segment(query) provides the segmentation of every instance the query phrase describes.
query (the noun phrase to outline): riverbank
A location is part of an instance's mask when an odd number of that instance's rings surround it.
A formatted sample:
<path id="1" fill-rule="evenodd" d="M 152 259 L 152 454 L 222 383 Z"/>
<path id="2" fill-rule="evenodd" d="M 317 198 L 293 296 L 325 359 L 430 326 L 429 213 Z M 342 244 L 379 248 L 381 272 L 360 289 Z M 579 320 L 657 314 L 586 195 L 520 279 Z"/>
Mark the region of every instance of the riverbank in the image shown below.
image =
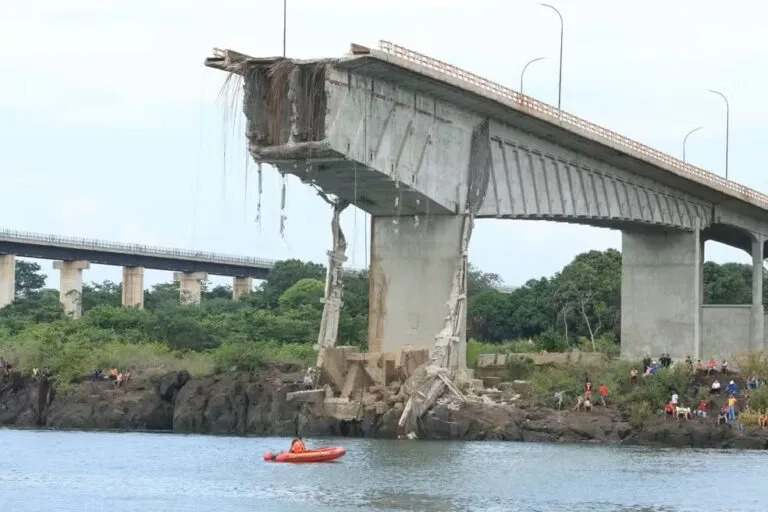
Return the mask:
<path id="1" fill-rule="evenodd" d="M 375 390 L 359 404 L 358 420 L 344 421 L 322 414 L 308 405 L 289 400 L 289 394 L 302 389 L 303 371 L 297 366 L 284 365 L 255 373 L 234 373 L 204 378 L 191 378 L 187 372 L 174 372 L 154 377 L 138 377 L 118 389 L 110 380 L 88 381 L 72 385 L 65 391 L 57 392 L 44 380 L 15 374 L 0 385 L 0 425 L 11 427 L 41 427 L 57 429 L 166 431 L 182 433 L 293 436 L 297 431 L 306 436 L 355 436 L 375 438 L 398 438 L 398 422 L 405 398 L 397 388 Z M 569 443 L 603 443 L 676 447 L 768 449 L 768 431 L 748 427 L 743 436 L 727 425 L 717 426 L 714 418 L 674 421 L 653 414 L 639 424 L 618 408 L 596 406 L 589 412 L 557 409 L 540 405 L 523 397 L 510 385 L 500 392 L 509 398 L 497 402 L 441 399 L 421 420 L 417 434 L 424 439 L 487 440 Z"/>

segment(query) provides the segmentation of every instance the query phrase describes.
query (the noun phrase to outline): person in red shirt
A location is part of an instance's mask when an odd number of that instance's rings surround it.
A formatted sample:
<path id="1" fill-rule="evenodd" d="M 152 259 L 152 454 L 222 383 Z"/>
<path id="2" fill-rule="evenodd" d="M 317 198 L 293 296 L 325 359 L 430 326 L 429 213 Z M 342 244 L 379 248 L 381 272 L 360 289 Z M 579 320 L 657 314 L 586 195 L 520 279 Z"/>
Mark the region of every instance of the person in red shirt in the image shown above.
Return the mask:
<path id="1" fill-rule="evenodd" d="M 707 400 L 702 399 L 699 404 L 697 414 L 698 416 L 706 418 L 708 409 L 708 404 Z"/>
<path id="2" fill-rule="evenodd" d="M 606 404 L 605 399 L 608 393 L 608 388 L 604 385 L 606 384 L 600 384 L 599 389 L 599 393 L 602 404 L 605 408 Z"/>

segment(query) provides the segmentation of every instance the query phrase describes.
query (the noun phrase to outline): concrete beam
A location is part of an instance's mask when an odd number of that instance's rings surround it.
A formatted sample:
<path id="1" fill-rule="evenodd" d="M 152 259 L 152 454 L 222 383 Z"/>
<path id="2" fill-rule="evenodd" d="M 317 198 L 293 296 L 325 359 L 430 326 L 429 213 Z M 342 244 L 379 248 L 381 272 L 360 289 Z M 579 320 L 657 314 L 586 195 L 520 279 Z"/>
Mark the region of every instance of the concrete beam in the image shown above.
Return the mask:
<path id="1" fill-rule="evenodd" d="M 144 267 L 123 267 L 122 298 L 122 306 L 143 309 L 144 305 Z"/>
<path id="2" fill-rule="evenodd" d="M 370 352 L 396 352 L 403 345 L 409 344 L 416 348 L 434 349 L 435 337 L 443 327 L 448 310 L 446 302 L 450 296 L 454 278 L 461 256 L 460 244 L 463 221 L 462 216 L 434 216 L 422 219 L 418 224 L 413 217 L 372 217 L 370 282 L 369 287 L 369 324 L 368 339 Z M 462 326 L 458 352 L 465 354 L 465 327 Z"/>
<path id="3" fill-rule="evenodd" d="M 13 301 L 15 297 L 15 255 L 11 254 L 0 254 L 0 308 L 10 305 Z"/>
<path id="4" fill-rule="evenodd" d="M 626 357 L 641 357 L 647 354 L 657 358 L 660 353 L 667 352 L 676 360 L 689 355 L 695 358 L 701 357 L 701 309 L 703 293 L 703 245 L 699 229 L 692 233 L 670 232 L 622 232 L 621 328 L 621 354 Z"/>
<path id="5" fill-rule="evenodd" d="M 202 286 L 202 282 L 208 279 L 208 275 L 206 272 L 178 272 L 174 274 L 174 280 L 180 283 L 180 302 L 184 305 L 199 305 L 201 301 Z"/>
<path id="6" fill-rule="evenodd" d="M 247 294 L 252 292 L 253 288 L 253 279 L 250 277 L 238 277 L 233 277 L 233 300 L 239 300 L 243 296 Z"/>
<path id="7" fill-rule="evenodd" d="M 60 301 L 63 305 L 65 314 L 73 318 L 79 318 L 82 314 L 82 271 L 90 268 L 90 263 L 82 260 L 76 260 L 72 261 L 54 261 L 53 268 L 60 271 Z"/>

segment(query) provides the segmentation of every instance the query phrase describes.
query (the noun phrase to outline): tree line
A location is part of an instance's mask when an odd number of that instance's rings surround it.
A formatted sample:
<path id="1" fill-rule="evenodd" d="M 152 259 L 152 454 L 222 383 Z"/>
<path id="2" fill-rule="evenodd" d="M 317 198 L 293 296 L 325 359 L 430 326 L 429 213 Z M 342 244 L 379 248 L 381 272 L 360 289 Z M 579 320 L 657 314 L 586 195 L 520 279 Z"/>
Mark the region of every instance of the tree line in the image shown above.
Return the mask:
<path id="1" fill-rule="evenodd" d="M 320 322 L 326 269 L 323 265 L 295 260 L 277 262 L 266 281 L 239 301 L 233 301 L 231 286 L 204 286 L 201 306 L 180 306 L 178 283 L 160 283 L 145 292 L 145 310 L 121 308 L 121 284 L 108 281 L 84 285 L 82 296 L 83 316 L 77 320 L 66 319 L 59 301 L 58 291 L 44 287 L 45 278 L 37 264 L 24 261 L 17 262 L 16 302 L 0 311 L 0 336 L 18 336 L 27 329 L 45 324 L 61 336 L 104 337 L 106 332 L 119 339 L 136 343 L 159 342 L 174 350 L 210 350 L 225 344 L 259 341 L 286 344 L 310 344 L 315 342 Z M 531 338 L 541 348 L 557 350 L 584 343 L 595 349 L 618 343 L 620 329 L 621 253 L 615 250 L 582 252 L 554 276 L 533 279 L 508 294 L 495 289 L 501 282 L 499 276 L 471 266 L 468 279 L 468 337 L 492 343 Z M 705 302 L 711 304 L 749 304 L 751 300 L 751 266 L 746 264 L 706 262 L 704 266 Z M 345 276 L 343 304 L 339 329 L 339 343 L 366 347 L 368 314 L 368 279 L 365 273 Z"/>

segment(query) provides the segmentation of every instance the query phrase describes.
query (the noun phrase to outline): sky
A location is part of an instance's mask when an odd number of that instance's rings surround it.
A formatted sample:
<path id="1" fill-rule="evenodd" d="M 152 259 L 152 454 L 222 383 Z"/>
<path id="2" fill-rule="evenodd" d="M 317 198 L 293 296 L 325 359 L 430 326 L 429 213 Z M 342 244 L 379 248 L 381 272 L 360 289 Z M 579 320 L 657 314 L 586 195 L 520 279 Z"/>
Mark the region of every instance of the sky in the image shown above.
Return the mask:
<path id="1" fill-rule="evenodd" d="M 286 230 L 280 236 L 280 177 L 274 169 L 264 166 L 259 220 L 256 165 L 247 158 L 241 105 L 235 93 L 221 94 L 226 74 L 203 66 L 214 47 L 232 49 L 258 57 L 282 54 L 283 0 L 133 0 L 129 2 L 102 0 L 0 0 L 0 228 L 280 259 L 297 258 L 324 263 L 331 243 L 329 207 L 308 187 L 292 177 L 287 182 Z M 646 1 L 552 0 L 564 17 L 562 105 L 568 111 L 679 157 L 686 132 L 703 125 L 687 142 L 688 161 L 721 174 L 724 170 L 725 102 L 707 89 L 723 91 L 731 102 L 729 178 L 758 190 L 768 191 L 768 177 L 760 153 L 767 145 L 768 36 L 764 30 L 768 4 L 735 0 L 727 5 L 709 0 Z M 436 1 L 370 0 L 287 0 L 287 56 L 301 58 L 342 56 L 353 42 L 373 47 L 383 38 L 519 89 L 521 70 L 530 59 L 544 57 L 525 71 L 525 92 L 543 101 L 557 104 L 559 22 L 555 12 L 534 2 L 515 0 Z M 508 286 L 555 273 L 582 251 L 621 247 L 621 232 L 549 222 L 484 220 L 475 225 L 469 259 L 482 270 L 499 274 Z M 350 207 L 342 216 L 351 267 L 366 267 L 367 215 Z M 745 253 L 711 242 L 706 244 L 706 258 L 716 261 L 751 261 Z M 121 280 L 121 268 L 95 265 L 83 277 L 88 281 Z M 145 286 L 173 279 L 168 272 L 147 271 Z M 40 261 L 54 288 L 59 281 L 50 261 Z"/>

